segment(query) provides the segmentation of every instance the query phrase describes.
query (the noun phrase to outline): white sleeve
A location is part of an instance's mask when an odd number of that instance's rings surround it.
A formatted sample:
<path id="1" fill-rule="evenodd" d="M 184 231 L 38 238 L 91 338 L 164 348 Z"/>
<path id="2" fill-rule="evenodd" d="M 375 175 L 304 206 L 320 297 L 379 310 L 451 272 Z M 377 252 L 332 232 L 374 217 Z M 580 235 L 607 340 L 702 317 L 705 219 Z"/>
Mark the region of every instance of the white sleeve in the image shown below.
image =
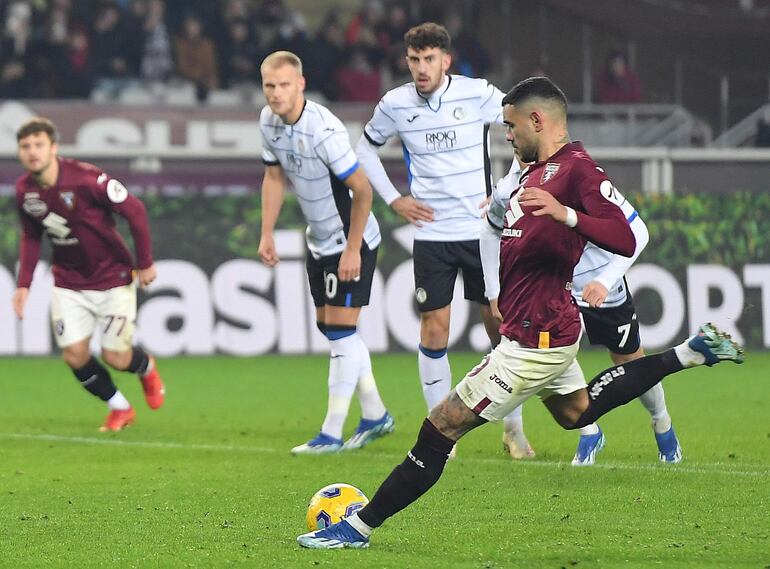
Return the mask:
<path id="1" fill-rule="evenodd" d="M 400 192 L 397 190 L 389 178 L 380 159 L 376 146 L 372 145 L 367 136 L 363 133 L 356 146 L 356 152 L 358 160 L 363 167 L 366 174 L 371 184 L 374 189 L 388 205 L 401 196 Z"/>
<path id="2" fill-rule="evenodd" d="M 499 268 L 500 268 L 500 246 L 501 236 L 500 231 L 495 228 L 485 218 L 480 220 L 481 226 L 479 242 L 480 254 L 485 286 L 485 295 L 487 299 L 494 299 L 498 297 L 500 293 Z"/>
<path id="3" fill-rule="evenodd" d="M 648 243 L 649 239 L 649 233 L 646 225 L 635 210 L 627 217 L 631 229 L 636 240 L 636 247 L 632 257 L 625 257 L 617 254 L 613 255 L 610 261 L 601 272 L 594 280 L 599 282 L 609 291 L 616 282 L 620 280 L 630 268 Z"/>
<path id="4" fill-rule="evenodd" d="M 484 81 L 486 86 L 481 95 L 481 102 L 480 109 L 484 123 L 492 123 L 503 124 L 502 107 L 502 101 L 505 95 L 504 93 L 494 86 Z"/>
<path id="5" fill-rule="evenodd" d="M 339 180 L 344 180 L 354 172 L 359 166 L 357 158 L 351 147 L 347 131 L 341 123 L 337 125 L 332 125 L 317 133 L 314 137 L 314 149 L 320 159 L 335 175 Z"/>
<path id="6" fill-rule="evenodd" d="M 364 128 L 364 136 L 376 147 L 382 146 L 392 137 L 398 134 L 396 123 L 386 94 L 379 102 L 375 109 L 372 117 Z"/>
<path id="7" fill-rule="evenodd" d="M 518 162 L 514 159 L 508 174 L 497 182 L 492 191 L 490 201 L 487 212 L 488 223 L 497 228 L 501 231 L 504 225 L 504 219 L 512 193 L 517 188 L 521 170 Z"/>

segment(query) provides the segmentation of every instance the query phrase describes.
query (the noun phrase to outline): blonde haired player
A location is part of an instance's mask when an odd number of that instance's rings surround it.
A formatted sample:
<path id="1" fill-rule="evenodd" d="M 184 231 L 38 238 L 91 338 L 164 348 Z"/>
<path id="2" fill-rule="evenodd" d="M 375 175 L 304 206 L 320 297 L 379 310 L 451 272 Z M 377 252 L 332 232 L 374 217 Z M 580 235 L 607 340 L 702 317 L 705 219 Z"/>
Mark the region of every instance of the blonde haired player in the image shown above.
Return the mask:
<path id="1" fill-rule="evenodd" d="M 371 213 L 372 189 L 350 145 L 347 131 L 341 121 L 326 108 L 305 98 L 301 61 L 294 53 L 279 50 L 266 57 L 261 66 L 263 88 L 268 104 L 263 108 L 260 119 L 263 142 L 262 158 L 265 165 L 265 174 L 262 186 L 262 226 L 258 254 L 266 265 L 273 266 L 279 262 L 273 232 L 282 204 L 287 177 L 293 187 L 307 223 L 306 237 L 307 251 L 306 267 L 319 330 L 328 338 L 330 346 L 327 413 L 318 434 L 308 441 L 291 449 L 293 454 L 315 454 L 357 449 L 394 430 L 394 421 L 381 400 L 372 372 L 369 352 L 357 330 L 357 322 L 362 307 L 368 304 L 380 238 L 379 226 Z M 362 417 L 355 434 L 343 443 L 342 430 L 354 392 L 359 396 Z"/>

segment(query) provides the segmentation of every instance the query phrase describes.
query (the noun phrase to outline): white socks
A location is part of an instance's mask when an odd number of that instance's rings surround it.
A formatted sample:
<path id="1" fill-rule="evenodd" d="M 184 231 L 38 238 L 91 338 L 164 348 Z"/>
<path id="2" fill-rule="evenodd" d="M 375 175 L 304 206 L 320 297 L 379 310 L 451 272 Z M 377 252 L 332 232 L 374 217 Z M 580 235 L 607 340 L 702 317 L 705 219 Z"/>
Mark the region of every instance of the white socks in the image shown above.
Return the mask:
<path id="1" fill-rule="evenodd" d="M 357 385 L 360 366 L 358 332 L 351 334 L 338 339 L 330 340 L 330 360 L 328 382 L 329 394 L 327 414 L 321 428 L 322 433 L 341 440 L 343 427 L 349 408 L 350 402 Z"/>
<path id="2" fill-rule="evenodd" d="M 522 406 L 520 405 L 503 418 L 504 430 L 509 433 L 514 433 L 523 432 L 523 427 Z"/>
<path id="3" fill-rule="evenodd" d="M 674 347 L 675 355 L 685 369 L 705 364 L 705 356 L 701 353 L 696 351 L 689 347 L 689 339 Z"/>
<path id="4" fill-rule="evenodd" d="M 658 383 L 638 398 L 650 414 L 652 419 L 655 432 L 659 434 L 664 433 L 670 429 L 671 425 L 671 419 L 667 409 L 662 384 Z"/>
<path id="5" fill-rule="evenodd" d="M 366 524 L 359 518 L 357 513 L 354 514 L 344 519 L 356 530 L 365 537 L 370 537 L 374 529 Z"/>
<path id="6" fill-rule="evenodd" d="M 369 419 L 374 420 L 379 419 L 384 416 L 386 410 L 379 393 L 377 387 L 372 371 L 371 360 L 369 351 L 360 335 L 356 333 L 359 343 L 359 354 L 360 364 L 358 380 L 356 391 L 361 408 L 361 414 L 363 419 Z"/>
<path id="7" fill-rule="evenodd" d="M 425 400 L 429 411 L 433 409 L 438 403 L 444 399 L 451 389 L 452 384 L 451 377 L 451 371 L 446 348 L 439 350 L 431 350 L 419 345 L 418 366 L 420 379 Z"/>
<path id="8" fill-rule="evenodd" d="M 118 389 L 113 396 L 107 401 L 108 407 L 111 410 L 120 410 L 124 411 L 132 408 L 129 402 L 121 392 Z"/>
<path id="9" fill-rule="evenodd" d="M 596 423 L 592 423 L 583 427 L 579 429 L 581 436 L 588 435 L 594 435 L 599 433 L 599 428 Z"/>

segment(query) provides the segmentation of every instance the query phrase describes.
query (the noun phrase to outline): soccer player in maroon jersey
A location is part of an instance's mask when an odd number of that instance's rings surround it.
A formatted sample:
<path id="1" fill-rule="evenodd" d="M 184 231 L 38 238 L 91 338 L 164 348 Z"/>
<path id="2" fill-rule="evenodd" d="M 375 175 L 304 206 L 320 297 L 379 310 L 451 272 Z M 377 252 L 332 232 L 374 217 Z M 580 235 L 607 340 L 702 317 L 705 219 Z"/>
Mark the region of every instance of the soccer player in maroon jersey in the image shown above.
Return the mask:
<path id="1" fill-rule="evenodd" d="M 610 368 L 586 384 L 576 358 L 581 332 L 579 310 L 570 293 L 573 271 L 588 240 L 607 251 L 626 256 L 634 254 L 634 236 L 620 209 L 611 200 L 614 187 L 579 143 L 571 143 L 567 129 L 567 100 L 561 90 L 547 78 L 539 77 L 522 80 L 502 99 L 508 140 L 517 148 L 523 161 L 533 163 L 523 171 L 504 217 L 500 251 L 500 296 L 490 304 L 500 320 L 502 340 L 425 419 L 414 447 L 381 485 L 368 505 L 338 524 L 297 537 L 301 546 L 313 548 L 368 547 L 370 533 L 386 520 L 416 500 L 438 481 L 453 445 L 467 432 L 489 421 L 497 421 L 533 395 L 539 395 L 557 422 L 566 429 L 576 429 L 591 423 L 615 407 L 628 403 L 670 374 L 686 368 L 725 361 L 743 362 L 743 349 L 710 324 L 701 326 L 698 334 L 672 349 Z"/>
<path id="2" fill-rule="evenodd" d="M 16 195 L 22 230 L 20 245 L 20 264 L 16 290 L 13 296 L 13 307 L 20 320 L 23 316 L 35 267 L 39 259 L 42 235 L 47 234 L 53 249 L 52 270 L 54 278 L 51 313 L 54 333 L 64 359 L 85 389 L 107 403 L 110 411 L 101 431 L 117 431 L 135 421 L 135 411 L 113 382 L 109 372 L 91 353 L 89 347 L 91 337 L 97 328 L 101 330 L 102 360 L 114 369 L 139 374 L 148 406 L 155 410 L 163 404 L 165 389 L 152 356 L 132 344 L 136 313 L 136 290 L 134 282 L 134 267 L 141 286 L 146 286 L 155 279 L 156 271 L 152 258 L 150 235 L 145 209 L 140 200 L 130 194 L 122 184 L 93 165 L 58 157 L 57 130 L 51 121 L 38 117 L 27 121 L 17 132 L 18 156 L 21 164 L 27 172 L 16 181 Z M 137 253 L 136 264 L 117 229 L 113 213 L 119 214 L 128 221 Z"/>

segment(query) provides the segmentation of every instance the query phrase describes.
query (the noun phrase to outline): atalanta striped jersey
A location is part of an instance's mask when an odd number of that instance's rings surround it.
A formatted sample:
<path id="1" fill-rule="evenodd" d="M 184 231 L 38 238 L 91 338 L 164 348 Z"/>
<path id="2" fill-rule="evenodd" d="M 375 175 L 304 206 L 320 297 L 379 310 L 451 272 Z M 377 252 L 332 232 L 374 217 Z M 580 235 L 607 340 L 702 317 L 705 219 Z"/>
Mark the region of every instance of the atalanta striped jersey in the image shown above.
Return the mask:
<path id="1" fill-rule="evenodd" d="M 416 229 L 415 240 L 452 241 L 474 240 L 479 238 L 479 207 L 492 187 L 488 140 L 488 123 L 502 123 L 502 100 L 505 94 L 485 80 L 448 74 L 443 85 L 427 98 L 419 94 L 412 81 L 386 93 L 380 101 L 364 131 L 367 140 L 375 146 L 383 146 L 393 135 L 400 138 L 408 171 L 411 194 L 434 210 L 434 220 Z"/>
<path id="2" fill-rule="evenodd" d="M 343 124 L 333 113 L 323 106 L 308 100 L 298 121 L 291 125 L 285 124 L 267 105 L 263 108 L 260 118 L 260 127 L 263 139 L 262 158 L 265 165 L 280 165 L 292 184 L 307 223 L 306 238 L 309 250 L 315 258 L 337 254 L 344 250 L 349 227 L 352 199 L 350 191 L 344 182 L 360 166 L 351 147 L 347 131 Z M 374 216 L 370 213 L 364 232 L 363 238 L 370 249 L 377 247 L 381 239 L 379 227 Z"/>

